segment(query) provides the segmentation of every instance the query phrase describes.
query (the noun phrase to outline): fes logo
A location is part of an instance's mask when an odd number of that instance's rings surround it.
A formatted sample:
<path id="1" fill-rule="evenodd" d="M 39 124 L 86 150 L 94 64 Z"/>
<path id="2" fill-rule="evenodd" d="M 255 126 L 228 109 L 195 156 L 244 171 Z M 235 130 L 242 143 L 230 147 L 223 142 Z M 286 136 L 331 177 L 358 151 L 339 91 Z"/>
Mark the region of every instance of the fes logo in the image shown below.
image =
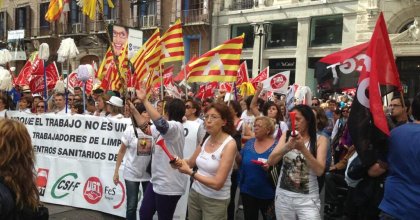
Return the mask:
<path id="1" fill-rule="evenodd" d="M 270 84 L 273 89 L 279 89 L 284 86 L 287 80 L 287 79 L 283 74 L 279 74 L 275 76 L 271 79 Z"/>
<path id="2" fill-rule="evenodd" d="M 126 196 L 125 188 L 121 181 L 118 181 L 118 182 L 117 186 L 105 186 L 105 188 L 104 195 L 105 199 L 112 201 L 115 199 L 115 201 L 117 202 L 114 206 L 113 204 L 113 209 L 117 209 L 121 207 L 125 200 L 125 194 Z"/>
<path id="3" fill-rule="evenodd" d="M 37 172 L 37 175 L 36 182 L 39 192 L 40 196 L 44 196 L 46 187 L 48 180 L 49 169 L 39 168 Z"/>
<path id="4" fill-rule="evenodd" d="M 91 204 L 95 204 L 99 202 L 101 200 L 103 193 L 103 189 L 102 184 L 99 179 L 100 178 L 94 177 L 90 177 L 85 184 L 83 191 L 83 195 L 86 201 Z"/>

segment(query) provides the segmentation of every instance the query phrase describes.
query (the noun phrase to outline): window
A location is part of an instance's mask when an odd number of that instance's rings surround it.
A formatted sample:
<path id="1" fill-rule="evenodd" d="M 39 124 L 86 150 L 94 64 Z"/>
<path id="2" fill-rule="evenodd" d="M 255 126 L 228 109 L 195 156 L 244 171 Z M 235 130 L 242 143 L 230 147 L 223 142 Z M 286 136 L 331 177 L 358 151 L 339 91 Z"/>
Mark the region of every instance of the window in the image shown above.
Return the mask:
<path id="1" fill-rule="evenodd" d="M 254 42 L 254 28 L 252 25 L 248 24 L 242 24 L 238 25 L 232 25 L 231 34 L 231 38 L 233 38 L 241 35 L 245 32 L 245 36 L 243 44 L 243 48 L 253 48 Z"/>
<path id="2" fill-rule="evenodd" d="M 82 13 L 80 13 L 80 10 L 78 5 L 77 4 L 76 0 L 72 0 L 70 3 L 70 7 L 71 9 L 69 13 L 70 13 L 70 23 L 72 24 L 81 23 L 82 19 Z"/>
<path id="3" fill-rule="evenodd" d="M 319 46 L 333 44 L 340 44 L 342 41 L 343 19 L 343 15 L 335 15 L 331 16 L 317 17 L 312 18 L 311 23 L 311 31 L 310 46 Z"/>
<path id="4" fill-rule="evenodd" d="M 7 39 L 5 39 L 7 28 L 7 12 L 5 11 L 1 12 L 0 13 L 0 40 L 4 41 Z"/>
<path id="5" fill-rule="evenodd" d="M 290 71 L 289 81 L 289 85 L 293 85 L 295 83 L 295 79 L 296 71 L 295 73 L 296 63 L 296 59 L 292 58 L 288 58 L 284 59 L 270 59 L 269 62 L 270 71 L 269 76 L 275 75 L 276 74 L 280 72 L 289 71 Z"/>
<path id="6" fill-rule="evenodd" d="M 40 14 L 39 12 L 40 18 L 39 16 L 40 20 L 39 27 L 42 29 L 49 28 L 49 22 L 45 20 L 45 15 L 48 10 L 49 4 L 48 2 L 44 3 L 41 3 L 40 6 Z"/>
<path id="7" fill-rule="evenodd" d="M 116 14 L 118 6 L 118 2 L 114 0 L 113 2 L 114 6 L 114 8 L 109 7 L 108 1 L 103 1 L 104 6 L 104 19 L 106 20 L 115 19 L 117 18 L 117 14 Z"/>
<path id="8" fill-rule="evenodd" d="M 294 20 L 276 21 L 272 22 L 271 27 L 271 32 L 267 40 L 267 48 L 286 47 L 296 47 L 297 43 L 297 27 L 298 25 L 297 20 L 293 19 Z"/>
<path id="9" fill-rule="evenodd" d="M 254 4 L 254 1 L 252 0 L 233 0 L 231 4 L 231 10 L 238 10 L 249 9 L 253 8 Z"/>

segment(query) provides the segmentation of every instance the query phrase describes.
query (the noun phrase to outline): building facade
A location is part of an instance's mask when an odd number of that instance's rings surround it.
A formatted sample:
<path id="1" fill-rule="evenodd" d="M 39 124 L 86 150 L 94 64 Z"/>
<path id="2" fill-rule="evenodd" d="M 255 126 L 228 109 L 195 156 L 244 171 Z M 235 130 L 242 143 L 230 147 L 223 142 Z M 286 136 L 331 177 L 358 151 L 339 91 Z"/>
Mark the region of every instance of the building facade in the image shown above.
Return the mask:
<path id="1" fill-rule="evenodd" d="M 157 27 L 162 33 L 180 17 L 183 22 L 183 27 L 186 59 L 197 56 L 210 49 L 211 13 L 208 0 L 112 0 L 115 5 L 114 9 L 109 7 L 107 1 L 104 1 L 104 12 L 102 17 L 98 12 L 94 21 L 87 18 L 81 11 L 75 0 L 68 0 L 68 11 L 61 16 L 60 20 L 53 23 L 47 22 L 44 17 L 50 1 L 42 0 L 33 1 L 25 0 L 5 0 L 1 6 L 0 13 L 0 46 L 25 55 L 12 62 L 11 66 L 15 66 L 17 70 L 15 74 L 19 73 L 30 53 L 35 52 L 41 43 L 48 43 L 50 48 L 50 60 L 57 61 L 57 52 L 62 39 L 70 37 L 74 39 L 80 53 L 77 58 L 71 60 L 69 69 L 67 62 L 58 65 L 59 70 L 75 69 L 80 64 L 95 62 L 100 63 L 110 43 L 106 32 L 108 24 L 115 24 L 143 31 L 143 41 L 147 40 Z M 8 32 L 12 30 L 24 30 L 24 37 L 17 40 L 8 40 Z M 180 69 L 182 62 L 176 63 L 176 69 Z"/>
<path id="2" fill-rule="evenodd" d="M 414 20 L 420 16 L 420 0 L 414 0 L 321 0 L 219 0 L 214 2 L 212 26 L 212 46 L 216 45 L 228 39 L 245 33 L 244 49 L 241 58 L 246 61 L 250 72 L 254 78 L 262 68 L 269 66 L 271 74 L 287 70 L 291 70 L 291 83 L 310 86 L 312 90 L 316 90 L 316 81 L 314 77 L 314 65 L 317 60 L 331 53 L 368 41 L 373 31 L 378 15 L 383 11 L 390 35 L 391 42 L 405 92 L 410 98 L 420 91 L 420 47 L 419 24 Z"/>

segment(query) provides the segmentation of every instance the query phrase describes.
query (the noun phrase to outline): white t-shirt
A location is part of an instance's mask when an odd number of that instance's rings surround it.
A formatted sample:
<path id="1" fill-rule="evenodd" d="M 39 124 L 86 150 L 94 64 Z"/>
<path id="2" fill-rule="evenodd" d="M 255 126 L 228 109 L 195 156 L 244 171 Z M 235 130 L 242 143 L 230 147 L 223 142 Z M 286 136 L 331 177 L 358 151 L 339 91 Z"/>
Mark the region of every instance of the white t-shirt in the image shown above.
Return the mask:
<path id="1" fill-rule="evenodd" d="M 195 121 L 188 121 L 188 120 L 183 123 L 185 139 L 185 144 L 183 154 L 184 152 L 184 158 L 190 158 L 195 151 L 196 147 L 200 144 L 202 139 L 205 136 L 201 136 L 200 131 L 200 126 L 199 122 Z"/>
<path id="2" fill-rule="evenodd" d="M 319 198 L 319 189 L 316 175 L 312 169 L 308 165 L 305 156 L 298 150 L 294 149 L 286 153 L 283 157 L 283 162 L 279 178 L 276 194 L 285 195 L 291 197 L 304 197 Z M 304 144 L 309 151 L 310 145 L 308 141 Z"/>
<path id="3" fill-rule="evenodd" d="M 114 116 L 113 116 L 110 114 L 106 116 L 107 118 L 120 119 L 124 118 L 124 116 L 123 115 L 119 113 L 120 114 L 118 114 Z"/>
<path id="4" fill-rule="evenodd" d="M 5 117 L 7 110 L 8 109 L 3 109 L 5 110 L 0 111 L 0 118 L 5 118 Z"/>
<path id="5" fill-rule="evenodd" d="M 71 110 L 69 109 L 67 109 L 67 113 L 66 112 L 66 108 L 63 108 L 63 109 L 56 112 L 54 113 L 58 114 L 71 114 Z"/>
<path id="6" fill-rule="evenodd" d="M 150 161 L 151 157 L 151 149 L 155 142 L 154 141 L 152 136 L 145 135 L 139 128 L 136 129 L 138 134 L 138 139 L 135 134 L 133 126 L 128 126 L 123 135 L 121 139 L 122 142 L 127 148 L 125 156 L 125 165 L 123 173 L 123 178 L 127 180 L 136 182 L 149 181 L 151 176 L 145 171 Z M 139 145 L 138 149 L 138 142 L 139 138 L 141 142 L 147 143 L 144 145 Z"/>
<path id="7" fill-rule="evenodd" d="M 164 195 L 182 195 L 185 191 L 187 182 L 186 180 L 187 176 L 181 173 L 177 170 L 172 168 L 169 163 L 170 161 L 168 157 L 165 153 L 160 146 L 155 145 L 152 149 L 152 165 L 151 170 L 152 174 L 151 183 L 153 184 L 153 188 L 154 192 Z M 169 127 L 167 134 L 161 135 L 154 125 L 151 126 L 152 135 L 155 140 L 159 141 L 162 137 L 168 150 L 173 156 L 177 156 L 183 159 L 183 151 L 185 142 L 183 125 L 179 122 L 175 121 L 168 121 Z"/>
<path id="8" fill-rule="evenodd" d="M 356 152 L 349 158 L 345 172 L 345 180 L 348 186 L 354 188 L 358 185 L 357 184 L 363 179 L 355 180 L 350 178 L 347 173 L 349 167 L 353 160 L 358 156 L 357 152 Z"/>
<path id="9" fill-rule="evenodd" d="M 283 121 L 280 121 L 280 125 L 278 124 L 275 125 L 275 129 L 272 137 L 275 138 L 277 137 L 277 135 L 279 127 L 279 125 L 282 132 L 283 135 L 286 131 L 287 133 L 288 128 L 287 124 Z"/>
<path id="10" fill-rule="evenodd" d="M 196 160 L 196 164 L 198 168 L 197 173 L 204 176 L 209 177 L 215 177 L 215 176 L 220 165 L 221 155 L 227 143 L 233 139 L 231 136 L 228 136 L 215 152 L 209 153 L 205 151 L 205 147 L 209 139 L 208 137 L 201 148 L 201 151 Z M 192 188 L 198 193 L 207 197 L 220 200 L 225 199 L 230 199 L 231 175 L 232 169 L 230 169 L 229 173 L 225 182 L 223 186 L 220 190 L 215 190 L 197 181 L 194 181 Z"/>

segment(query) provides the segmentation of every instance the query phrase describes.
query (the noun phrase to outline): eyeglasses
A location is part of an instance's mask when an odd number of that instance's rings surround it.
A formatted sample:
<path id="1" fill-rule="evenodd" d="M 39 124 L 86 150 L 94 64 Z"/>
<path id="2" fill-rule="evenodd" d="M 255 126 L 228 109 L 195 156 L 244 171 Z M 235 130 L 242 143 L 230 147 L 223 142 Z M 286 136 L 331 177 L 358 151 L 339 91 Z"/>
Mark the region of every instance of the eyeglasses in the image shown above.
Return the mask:
<path id="1" fill-rule="evenodd" d="M 221 117 L 214 115 L 205 115 L 204 118 L 204 120 L 213 121 L 217 120 L 217 119 L 221 118 Z"/>
<path id="2" fill-rule="evenodd" d="M 193 106 L 187 105 L 185 105 L 186 109 L 191 109 L 192 107 Z"/>
<path id="3" fill-rule="evenodd" d="M 67 100 L 72 101 L 75 99 L 70 99 L 70 98 Z"/>
<path id="4" fill-rule="evenodd" d="M 350 111 L 348 110 L 342 110 L 343 113 L 348 113 Z"/>
<path id="5" fill-rule="evenodd" d="M 390 103 L 389 107 L 399 107 L 403 105 L 391 104 Z"/>
<path id="6" fill-rule="evenodd" d="M 313 103 L 312 106 L 319 106 L 319 104 L 317 103 Z"/>
<path id="7" fill-rule="evenodd" d="M 117 37 L 117 36 L 123 39 L 127 38 L 127 33 L 125 32 L 118 32 L 114 31 L 113 33 L 113 37 Z"/>
<path id="8" fill-rule="evenodd" d="M 252 126 L 257 127 L 266 127 L 262 124 L 255 124 Z"/>

